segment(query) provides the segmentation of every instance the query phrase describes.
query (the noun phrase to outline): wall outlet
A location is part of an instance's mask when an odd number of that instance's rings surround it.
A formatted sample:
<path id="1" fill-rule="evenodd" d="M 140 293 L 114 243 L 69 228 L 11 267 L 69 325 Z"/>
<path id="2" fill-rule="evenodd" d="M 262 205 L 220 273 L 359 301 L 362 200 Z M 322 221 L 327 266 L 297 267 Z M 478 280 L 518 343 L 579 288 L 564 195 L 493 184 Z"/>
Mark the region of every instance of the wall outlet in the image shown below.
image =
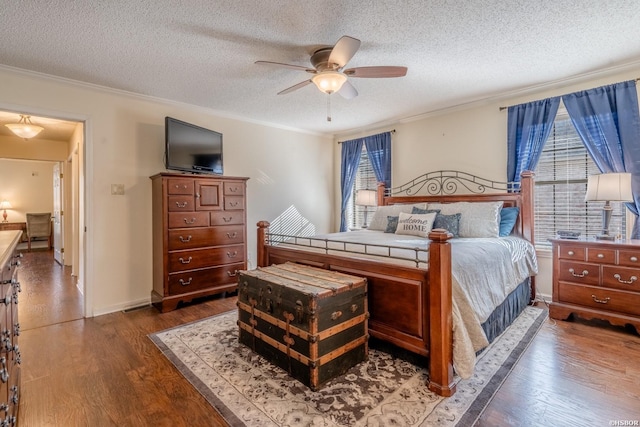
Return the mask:
<path id="1" fill-rule="evenodd" d="M 111 184 L 111 194 L 114 195 L 123 195 L 125 194 L 124 185 L 125 184 Z"/>

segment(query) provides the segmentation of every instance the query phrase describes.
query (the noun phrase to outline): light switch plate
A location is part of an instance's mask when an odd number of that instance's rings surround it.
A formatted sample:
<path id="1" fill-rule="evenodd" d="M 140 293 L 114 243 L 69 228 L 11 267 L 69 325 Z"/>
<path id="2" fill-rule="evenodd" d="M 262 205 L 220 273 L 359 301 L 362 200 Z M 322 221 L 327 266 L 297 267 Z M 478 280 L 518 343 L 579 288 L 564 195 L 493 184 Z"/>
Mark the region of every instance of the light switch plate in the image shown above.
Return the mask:
<path id="1" fill-rule="evenodd" d="M 124 195 L 125 193 L 124 188 L 124 184 L 111 184 L 111 194 L 114 195 Z"/>

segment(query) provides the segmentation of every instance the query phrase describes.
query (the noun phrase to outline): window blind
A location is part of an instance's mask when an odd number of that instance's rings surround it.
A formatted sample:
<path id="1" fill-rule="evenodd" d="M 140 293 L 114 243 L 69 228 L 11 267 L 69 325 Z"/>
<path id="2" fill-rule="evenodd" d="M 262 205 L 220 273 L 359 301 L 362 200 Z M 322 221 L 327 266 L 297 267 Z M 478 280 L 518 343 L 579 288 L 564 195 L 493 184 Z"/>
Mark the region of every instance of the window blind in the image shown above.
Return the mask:
<path id="1" fill-rule="evenodd" d="M 361 154 L 359 167 L 357 173 L 353 188 L 352 188 L 350 201 L 348 205 L 347 213 L 348 223 L 350 228 L 361 228 L 364 224 L 364 214 L 366 208 L 367 210 L 367 222 L 370 223 L 376 208 L 360 206 L 355 205 L 356 191 L 363 189 L 377 190 L 377 181 L 364 144 Z"/>
<path id="2" fill-rule="evenodd" d="M 535 242 L 537 247 L 550 248 L 549 238 L 556 237 L 556 230 L 568 230 L 581 232 L 581 237 L 592 237 L 601 233 L 602 223 L 602 208 L 605 202 L 585 202 L 588 175 L 601 173 L 588 153 L 568 116 L 564 114 L 557 117 L 550 135 L 546 143 L 535 171 Z M 609 231 L 625 237 L 625 206 L 619 202 L 612 202 L 613 212 Z"/>

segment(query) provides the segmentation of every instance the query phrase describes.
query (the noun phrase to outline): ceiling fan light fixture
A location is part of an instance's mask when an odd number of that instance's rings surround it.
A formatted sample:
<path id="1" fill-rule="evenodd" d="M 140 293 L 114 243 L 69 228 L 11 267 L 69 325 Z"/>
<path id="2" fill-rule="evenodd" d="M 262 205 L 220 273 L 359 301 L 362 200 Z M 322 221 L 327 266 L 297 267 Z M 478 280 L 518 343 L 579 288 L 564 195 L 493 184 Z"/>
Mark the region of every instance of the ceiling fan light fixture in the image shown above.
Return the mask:
<path id="1" fill-rule="evenodd" d="M 30 119 L 30 116 L 26 115 L 20 115 L 20 119 L 18 123 L 4 125 L 9 128 L 14 134 L 21 138 L 28 139 L 34 137 L 42 131 L 44 128 L 33 124 Z"/>
<path id="2" fill-rule="evenodd" d="M 311 78 L 312 81 L 316 86 L 319 90 L 325 93 L 330 94 L 334 93 L 340 90 L 342 86 L 347 80 L 347 76 L 342 73 L 335 71 L 322 71 Z"/>

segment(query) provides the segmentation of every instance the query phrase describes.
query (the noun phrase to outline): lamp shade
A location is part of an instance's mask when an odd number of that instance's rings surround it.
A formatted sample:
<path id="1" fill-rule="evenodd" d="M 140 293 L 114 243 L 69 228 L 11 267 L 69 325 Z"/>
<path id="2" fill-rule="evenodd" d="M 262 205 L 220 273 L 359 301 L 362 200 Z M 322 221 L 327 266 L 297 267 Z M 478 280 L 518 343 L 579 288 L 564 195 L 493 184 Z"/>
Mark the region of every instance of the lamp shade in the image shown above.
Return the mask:
<path id="1" fill-rule="evenodd" d="M 9 128 L 14 134 L 22 138 L 26 139 L 31 138 L 35 136 L 40 133 L 44 129 L 40 126 L 34 125 L 31 121 L 29 116 L 22 115 L 18 123 L 4 125 Z"/>
<path id="2" fill-rule="evenodd" d="M 631 183 L 631 173 L 606 173 L 602 174 L 592 175 L 588 177 L 587 189 L 585 201 L 616 201 L 629 202 L 634 200 L 633 197 Z"/>
<path id="3" fill-rule="evenodd" d="M 356 193 L 355 204 L 361 206 L 377 206 L 377 192 L 374 190 L 358 190 Z"/>
<path id="4" fill-rule="evenodd" d="M 346 75 L 336 71 L 324 71 L 317 74 L 311 78 L 312 81 L 320 91 L 329 94 L 339 91 L 347 79 Z"/>
<path id="5" fill-rule="evenodd" d="M 6 200 L 2 200 L 4 201 L 0 202 L 0 209 L 11 209 L 12 207 L 10 202 Z"/>

